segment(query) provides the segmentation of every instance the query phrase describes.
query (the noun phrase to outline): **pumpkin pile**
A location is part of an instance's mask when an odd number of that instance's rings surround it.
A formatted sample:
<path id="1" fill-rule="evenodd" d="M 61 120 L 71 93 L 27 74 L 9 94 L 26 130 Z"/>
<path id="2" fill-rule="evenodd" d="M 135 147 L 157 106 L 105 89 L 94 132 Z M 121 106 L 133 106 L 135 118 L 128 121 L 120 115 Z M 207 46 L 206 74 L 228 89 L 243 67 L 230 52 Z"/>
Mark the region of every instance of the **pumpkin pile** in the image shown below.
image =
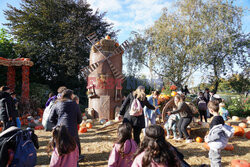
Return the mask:
<path id="1" fill-rule="evenodd" d="M 170 96 L 165 94 L 160 94 L 158 98 L 158 104 L 160 104 L 170 99 Z"/>
<path id="2" fill-rule="evenodd" d="M 92 119 L 91 121 L 89 120 L 85 121 L 87 122 L 83 121 L 80 125 L 79 128 L 78 132 L 79 130 L 79 133 L 86 133 L 87 131 L 87 129 L 91 129 L 92 127 L 92 121 L 91 123 Z"/>

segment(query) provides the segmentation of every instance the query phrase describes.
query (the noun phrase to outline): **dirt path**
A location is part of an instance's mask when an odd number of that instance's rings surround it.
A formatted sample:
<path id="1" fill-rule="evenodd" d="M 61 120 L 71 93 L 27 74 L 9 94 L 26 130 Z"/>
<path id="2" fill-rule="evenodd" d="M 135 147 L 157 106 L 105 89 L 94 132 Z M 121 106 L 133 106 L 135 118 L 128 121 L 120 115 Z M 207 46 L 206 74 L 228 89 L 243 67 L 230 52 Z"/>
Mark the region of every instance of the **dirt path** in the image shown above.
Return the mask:
<path id="1" fill-rule="evenodd" d="M 102 167 L 107 166 L 108 158 L 113 145 L 116 139 L 116 131 L 98 135 L 94 134 L 97 128 L 101 127 L 101 125 L 94 125 L 92 129 L 91 129 L 86 133 L 80 135 L 81 144 L 82 152 L 85 156 L 85 161 L 80 163 L 80 166 L 95 166 Z M 203 147 L 203 143 L 198 143 L 194 142 L 190 144 L 185 144 L 187 143 L 181 141 L 177 142 L 171 139 L 167 140 L 172 144 L 177 147 L 179 151 L 183 153 L 187 162 L 192 166 L 198 166 L 202 164 L 209 164 L 208 153 Z M 234 145 L 234 151 L 228 151 L 222 150 L 222 167 L 229 166 L 232 159 L 241 159 L 250 161 L 250 141 L 243 137 L 234 137 L 228 142 Z M 45 132 L 37 129 L 36 134 L 38 134 L 40 147 L 38 151 L 38 155 L 37 166 L 41 167 L 49 165 L 50 158 L 46 152 L 46 147 L 51 136 L 51 132 Z M 246 131 L 250 131 L 250 127 L 244 130 Z"/>

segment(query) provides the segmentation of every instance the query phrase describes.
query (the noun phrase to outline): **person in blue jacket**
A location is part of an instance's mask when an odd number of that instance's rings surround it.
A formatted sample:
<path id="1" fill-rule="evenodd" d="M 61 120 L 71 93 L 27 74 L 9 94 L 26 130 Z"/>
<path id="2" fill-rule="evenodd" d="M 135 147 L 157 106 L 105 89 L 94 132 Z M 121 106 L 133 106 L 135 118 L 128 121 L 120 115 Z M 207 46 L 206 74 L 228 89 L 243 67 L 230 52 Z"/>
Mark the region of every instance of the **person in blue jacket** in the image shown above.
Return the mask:
<path id="1" fill-rule="evenodd" d="M 152 95 L 147 98 L 150 104 L 154 106 L 157 109 L 153 110 L 149 109 L 146 105 L 144 108 L 145 124 L 145 128 L 149 126 L 149 120 L 152 125 L 157 123 L 156 122 L 157 115 L 160 115 L 161 114 L 159 108 L 157 107 L 158 103 L 158 98 L 160 94 L 160 92 L 158 91 L 153 91 Z"/>

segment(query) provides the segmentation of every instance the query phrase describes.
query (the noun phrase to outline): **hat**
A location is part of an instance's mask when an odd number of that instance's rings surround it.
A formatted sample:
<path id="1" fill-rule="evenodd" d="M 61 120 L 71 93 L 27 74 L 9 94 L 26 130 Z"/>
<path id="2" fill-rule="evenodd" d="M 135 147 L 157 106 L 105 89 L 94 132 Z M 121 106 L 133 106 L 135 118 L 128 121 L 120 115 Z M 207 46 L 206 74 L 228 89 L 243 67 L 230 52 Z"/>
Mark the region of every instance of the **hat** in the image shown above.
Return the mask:
<path id="1" fill-rule="evenodd" d="M 3 92 L 9 90 L 10 90 L 10 88 L 6 86 L 3 86 L 2 89 Z"/>

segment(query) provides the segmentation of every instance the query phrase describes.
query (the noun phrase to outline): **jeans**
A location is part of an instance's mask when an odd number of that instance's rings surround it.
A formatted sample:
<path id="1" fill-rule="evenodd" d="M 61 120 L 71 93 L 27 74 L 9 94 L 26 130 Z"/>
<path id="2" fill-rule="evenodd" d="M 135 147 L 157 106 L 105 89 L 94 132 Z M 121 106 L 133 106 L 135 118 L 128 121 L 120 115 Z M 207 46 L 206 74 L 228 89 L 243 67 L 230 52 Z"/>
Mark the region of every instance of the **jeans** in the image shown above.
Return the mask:
<path id="1" fill-rule="evenodd" d="M 221 167 L 221 155 L 220 154 L 221 150 L 214 150 L 210 149 L 209 152 L 209 158 L 211 162 L 211 167 Z"/>
<path id="2" fill-rule="evenodd" d="M 206 123 L 207 121 L 207 111 L 205 110 L 199 110 L 200 118 L 201 123 L 202 121 L 202 117 L 203 115 Z"/>
<path id="3" fill-rule="evenodd" d="M 156 124 L 156 114 L 153 114 L 151 119 L 147 117 L 145 117 L 145 128 L 149 126 L 149 120 L 151 123 L 151 125 Z"/>
<path id="4" fill-rule="evenodd" d="M 192 119 L 192 117 L 181 117 L 179 121 L 177 126 L 179 133 L 179 137 L 182 138 L 183 138 L 183 133 L 185 137 L 187 139 L 189 139 L 189 135 L 187 131 L 187 126 L 191 123 Z"/>
<path id="5" fill-rule="evenodd" d="M 176 138 L 177 135 L 176 130 L 176 123 L 174 123 L 171 128 L 171 129 L 173 133 L 174 138 Z M 170 128 L 169 130 L 169 125 L 167 121 L 164 126 L 165 130 L 166 128 L 167 135 L 168 137 L 170 133 L 169 132 Z"/>

